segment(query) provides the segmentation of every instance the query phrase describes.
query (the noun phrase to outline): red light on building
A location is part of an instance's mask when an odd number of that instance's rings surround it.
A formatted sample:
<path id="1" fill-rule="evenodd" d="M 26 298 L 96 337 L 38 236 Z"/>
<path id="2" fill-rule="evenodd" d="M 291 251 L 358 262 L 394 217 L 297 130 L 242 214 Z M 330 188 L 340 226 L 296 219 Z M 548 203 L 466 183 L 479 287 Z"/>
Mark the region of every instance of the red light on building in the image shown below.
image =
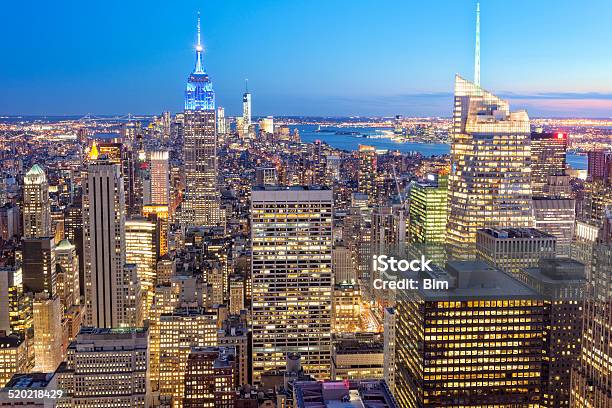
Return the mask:
<path id="1" fill-rule="evenodd" d="M 559 139 L 564 139 L 566 138 L 566 134 L 564 133 L 558 132 L 560 133 L 556 133 L 556 138 Z"/>

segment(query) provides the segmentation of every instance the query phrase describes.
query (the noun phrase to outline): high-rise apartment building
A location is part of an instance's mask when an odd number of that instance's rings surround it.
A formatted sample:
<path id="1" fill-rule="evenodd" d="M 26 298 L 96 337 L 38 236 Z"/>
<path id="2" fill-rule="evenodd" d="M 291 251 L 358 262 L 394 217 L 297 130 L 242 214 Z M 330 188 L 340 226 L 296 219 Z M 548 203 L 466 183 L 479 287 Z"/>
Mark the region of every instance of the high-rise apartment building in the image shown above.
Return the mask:
<path id="1" fill-rule="evenodd" d="M 548 182 L 550 176 L 555 176 L 564 175 L 566 170 L 566 152 L 568 144 L 568 134 L 563 132 L 531 132 L 531 164 L 532 192 L 534 196 L 544 196 L 544 187 Z"/>
<path id="2" fill-rule="evenodd" d="M 136 298 L 140 285 L 132 267 L 126 267 L 125 256 L 125 205 L 123 183 L 119 165 L 115 164 L 103 158 L 89 162 L 83 188 L 84 264 L 86 314 L 86 324 L 101 328 L 134 327 L 139 320 L 134 312 L 138 307 Z"/>
<path id="3" fill-rule="evenodd" d="M 220 206 L 220 195 L 217 183 L 217 143 L 215 95 L 210 78 L 204 69 L 202 60 L 203 48 L 200 41 L 200 21 L 198 15 L 198 44 L 196 48 L 196 65 L 188 80 L 185 95 L 183 159 L 185 168 L 185 196 L 182 204 L 183 224 L 191 226 L 208 226 L 221 224 L 224 218 Z"/>
<path id="4" fill-rule="evenodd" d="M 49 196 L 49 185 L 44 171 L 39 165 L 35 164 L 26 174 L 24 178 L 23 218 L 23 236 L 26 238 L 35 238 L 48 237 L 52 236 L 51 225 L 51 216 Z"/>
<path id="5" fill-rule="evenodd" d="M 531 202 L 532 198 L 530 170 L 531 153 L 530 146 L 530 128 L 529 117 L 525 111 L 510 112 L 508 103 L 473 83 L 456 75 L 451 154 L 451 170 L 449 181 L 447 239 L 452 251 L 451 254 L 460 257 L 473 257 L 477 229 L 489 227 L 532 227 L 533 219 Z"/>
<path id="6" fill-rule="evenodd" d="M 284 368 L 287 353 L 301 352 L 304 372 L 323 379 L 329 376 L 331 341 L 332 287 L 332 223 L 333 195 L 331 190 L 322 188 L 297 187 L 255 187 L 252 192 L 251 212 L 252 220 L 252 285 L 253 379 L 257 383 L 265 371 Z"/>
<path id="7" fill-rule="evenodd" d="M 470 261 L 450 261 L 445 270 L 427 274 L 426 278 L 443 280 L 449 283 L 449 290 L 425 289 L 422 284 L 418 290 L 401 290 L 397 293 L 395 344 L 395 395 L 402 407 L 466 407 L 499 406 L 529 408 L 540 404 L 543 336 L 544 302 L 539 294 L 509 275 L 482 262 Z"/>
<path id="8" fill-rule="evenodd" d="M 58 379 L 58 389 L 64 390 L 64 397 L 60 402 L 67 407 L 98 408 L 126 407 L 143 408 L 151 406 L 151 398 L 148 380 L 148 329 L 134 328 L 113 329 L 84 327 L 68 348 L 66 362 L 62 363 L 56 372 Z"/>

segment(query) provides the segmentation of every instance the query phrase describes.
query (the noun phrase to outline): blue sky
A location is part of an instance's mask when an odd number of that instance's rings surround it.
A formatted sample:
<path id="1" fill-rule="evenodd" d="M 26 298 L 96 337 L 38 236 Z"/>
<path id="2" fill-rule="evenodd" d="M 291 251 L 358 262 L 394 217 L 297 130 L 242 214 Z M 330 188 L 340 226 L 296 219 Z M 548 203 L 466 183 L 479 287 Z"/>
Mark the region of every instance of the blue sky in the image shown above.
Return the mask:
<path id="1" fill-rule="evenodd" d="M 450 115 L 454 73 L 473 78 L 475 0 L 405 1 L 317 0 L 265 1 L 108 1 L 100 2 L 48 1 L 10 2 L 3 4 L 3 22 L 0 26 L 0 114 L 156 113 L 181 110 L 185 81 L 194 64 L 195 25 L 197 11 L 201 11 L 206 68 L 214 83 L 218 101 L 231 115 L 239 113 L 245 77 L 253 94 L 254 115 Z M 612 23 L 612 2 L 601 0 L 578 2 L 574 0 L 482 0 L 481 5 L 482 86 L 510 99 L 513 108 L 526 108 L 531 115 L 612 117 Z"/>

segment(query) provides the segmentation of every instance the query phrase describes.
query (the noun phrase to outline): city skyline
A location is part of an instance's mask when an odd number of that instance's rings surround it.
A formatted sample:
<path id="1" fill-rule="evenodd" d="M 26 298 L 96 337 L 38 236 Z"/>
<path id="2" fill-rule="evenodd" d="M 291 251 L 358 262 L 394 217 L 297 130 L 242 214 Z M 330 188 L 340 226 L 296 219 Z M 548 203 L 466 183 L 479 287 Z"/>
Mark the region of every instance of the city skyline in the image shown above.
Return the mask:
<path id="1" fill-rule="evenodd" d="M 215 82 L 220 106 L 224 106 L 229 115 L 239 115 L 244 79 L 248 78 L 253 95 L 253 114 L 329 116 L 380 115 L 450 116 L 453 73 L 473 78 L 473 65 L 476 1 L 431 3 L 390 3 L 389 7 L 370 10 L 360 1 L 349 9 L 338 1 L 328 5 L 294 3 L 280 7 L 267 2 L 222 5 L 194 3 L 171 11 L 156 3 L 142 7 L 137 2 L 121 8 L 113 3 L 82 10 L 88 17 L 79 19 L 70 6 L 50 8 L 40 3 L 37 13 L 20 13 L 15 5 L 14 13 L 29 20 L 27 24 L 19 18 L 7 22 L 5 37 L 19 39 L 0 46 L 0 51 L 14 62 L 0 68 L 0 76 L 5 78 L 4 91 L 0 99 L 0 115 L 112 114 L 125 113 L 149 114 L 165 110 L 180 111 L 182 82 L 196 43 L 192 25 L 198 11 L 202 11 L 202 33 L 205 50 L 204 64 Z M 612 106 L 612 81 L 605 75 L 611 58 L 600 52 L 597 42 L 609 30 L 602 19 L 609 5 L 599 1 L 599 6 L 584 8 L 572 2 L 517 3 L 511 10 L 493 2 L 481 3 L 482 85 L 519 107 L 528 109 L 532 116 L 608 117 Z M 296 18 L 309 24 L 290 24 Z M 110 20 L 113 31 L 103 29 Z M 149 17 L 139 22 L 139 15 L 145 14 Z M 598 58 L 600 64 L 585 64 Z"/>

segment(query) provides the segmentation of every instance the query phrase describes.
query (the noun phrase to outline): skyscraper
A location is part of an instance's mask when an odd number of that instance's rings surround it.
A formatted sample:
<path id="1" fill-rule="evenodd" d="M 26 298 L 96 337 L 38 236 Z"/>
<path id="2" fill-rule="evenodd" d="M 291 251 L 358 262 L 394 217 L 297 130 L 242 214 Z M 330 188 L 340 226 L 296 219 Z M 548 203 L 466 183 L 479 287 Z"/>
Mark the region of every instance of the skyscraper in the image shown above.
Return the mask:
<path id="1" fill-rule="evenodd" d="M 582 334 L 582 349 L 579 361 L 572 374 L 571 406 L 578 408 L 606 408 L 612 406 L 612 370 L 610 365 L 612 360 L 612 227 L 612 210 L 609 209 L 604 219 L 596 241 L 593 247 L 593 258 L 584 306 L 584 316 Z"/>
<path id="2" fill-rule="evenodd" d="M 567 133 L 559 132 L 531 132 L 531 162 L 532 192 L 534 196 L 543 196 L 545 187 L 549 182 L 549 176 L 560 176 L 565 174 L 566 168 L 566 152 L 568 144 L 568 137 Z"/>
<path id="3" fill-rule="evenodd" d="M 222 212 L 220 206 L 220 196 L 217 184 L 217 144 L 215 95 L 210 78 L 204 69 L 202 60 L 203 50 L 200 38 L 200 18 L 198 14 L 198 42 L 196 48 L 196 62 L 195 67 L 188 79 L 185 95 L 183 159 L 185 168 L 185 194 L 182 206 L 183 217 L 182 224 L 189 226 L 207 226 L 220 224 L 222 220 Z"/>
<path id="4" fill-rule="evenodd" d="M 125 267 L 125 205 L 123 183 L 119 166 L 102 157 L 89 163 L 83 189 L 83 202 L 85 299 L 87 312 L 86 325 L 104 328 L 111 328 L 123 326 L 133 326 L 137 319 L 130 312 L 133 308 L 134 300 L 128 294 L 140 285 L 132 276 L 131 270 Z"/>
<path id="5" fill-rule="evenodd" d="M 151 190 L 150 199 L 151 203 L 146 204 L 169 205 L 169 200 L 170 187 L 169 180 L 169 155 L 168 151 L 154 151 L 150 153 L 150 185 Z"/>
<path id="6" fill-rule="evenodd" d="M 126 250 L 126 264 L 137 264 L 137 273 L 141 288 L 141 296 L 143 303 L 143 315 L 148 317 L 148 312 L 153 300 L 154 291 L 156 283 L 156 270 L 157 258 L 159 251 L 158 228 L 156 222 L 142 218 L 132 218 L 125 221 L 125 234 L 124 238 Z"/>
<path id="7" fill-rule="evenodd" d="M 49 187 L 46 176 L 43 170 L 39 165 L 35 164 L 26 174 L 24 178 L 23 218 L 24 238 L 39 238 L 52 236 L 51 225 L 51 215 L 49 197 Z"/>
<path id="8" fill-rule="evenodd" d="M 285 367 L 287 352 L 301 352 L 304 372 L 323 379 L 329 376 L 331 344 L 332 272 L 332 221 L 333 195 L 331 190 L 305 187 L 271 187 L 255 187 L 252 192 L 252 308 L 253 380 L 258 383 L 263 372 Z"/>
<path id="9" fill-rule="evenodd" d="M 409 221 L 410 243 L 425 243 L 429 244 L 438 243 L 442 243 L 445 241 L 447 212 L 448 178 L 446 175 L 433 175 L 426 180 L 412 183 L 410 191 L 410 205 L 409 209 L 410 217 Z"/>
<path id="10" fill-rule="evenodd" d="M 537 406 L 540 401 L 542 359 L 544 302 L 539 294 L 509 275 L 482 262 L 466 261 L 452 261 L 447 264 L 447 270 L 430 272 L 428 278 L 446 279 L 450 284 L 448 290 L 419 289 L 398 291 L 396 309 L 395 348 L 395 395 L 402 407 L 516 407 L 525 408 Z"/>
<path id="11" fill-rule="evenodd" d="M 58 296 L 50 297 L 45 293 L 40 293 L 35 296 L 33 307 L 34 346 L 35 360 L 35 370 L 42 372 L 51 372 L 55 370 L 62 361 L 62 305 Z"/>
<path id="12" fill-rule="evenodd" d="M 449 195 L 448 199 L 449 213 L 447 228 L 447 239 L 453 255 L 461 257 L 471 257 L 473 253 L 477 229 L 489 227 L 531 227 L 533 223 L 530 170 L 530 128 L 529 117 L 525 111 L 510 112 L 508 103 L 457 75 L 455 82 L 455 102 L 451 154 L 451 173 L 449 177 Z"/>
<path id="13" fill-rule="evenodd" d="M 243 110 L 242 121 L 244 136 L 248 136 L 250 131 L 250 127 L 252 123 L 252 119 L 251 114 L 252 114 L 251 107 L 251 94 L 248 90 L 248 80 L 245 80 L 245 91 L 243 95 Z"/>
<path id="14" fill-rule="evenodd" d="M 372 203 L 376 201 L 376 192 L 377 194 L 376 186 L 377 160 L 375 148 L 371 146 L 359 145 L 358 158 L 359 156 L 358 183 L 358 193 L 367 194 L 369 203 Z"/>
<path id="15" fill-rule="evenodd" d="M 24 239 L 22 243 L 23 257 L 23 287 L 25 292 L 38 293 L 45 292 L 52 296 L 55 295 L 57 288 L 57 281 L 55 251 L 54 239 L 50 237 L 43 237 L 39 238 L 32 238 Z"/>

